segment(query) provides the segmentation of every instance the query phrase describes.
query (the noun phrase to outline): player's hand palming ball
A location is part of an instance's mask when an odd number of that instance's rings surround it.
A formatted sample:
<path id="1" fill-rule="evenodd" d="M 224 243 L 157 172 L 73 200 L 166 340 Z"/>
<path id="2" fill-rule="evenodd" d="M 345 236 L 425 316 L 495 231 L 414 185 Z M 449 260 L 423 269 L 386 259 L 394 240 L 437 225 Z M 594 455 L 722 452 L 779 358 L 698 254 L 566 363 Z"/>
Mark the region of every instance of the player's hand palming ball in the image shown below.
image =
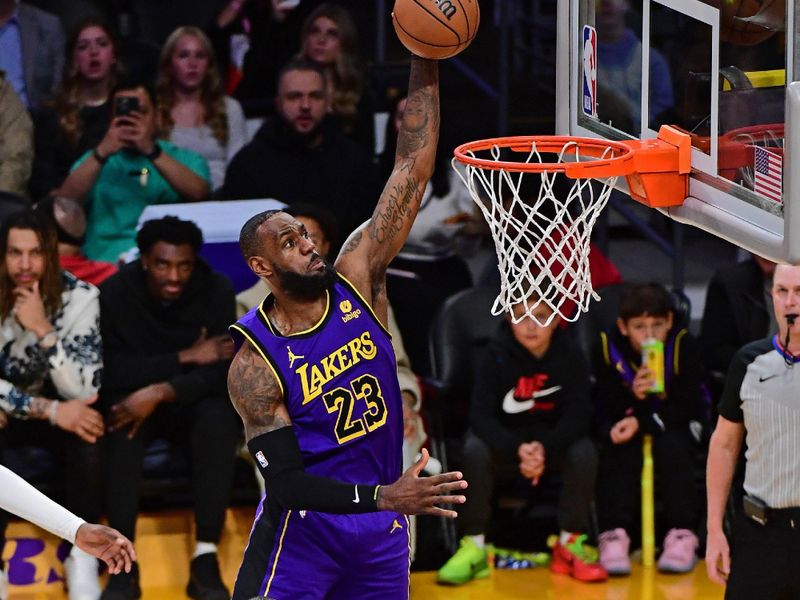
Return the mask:
<path id="1" fill-rule="evenodd" d="M 399 39 L 408 50 L 419 57 L 431 59 L 443 59 L 451 57 L 464 50 L 474 38 L 480 22 L 480 12 L 478 0 L 395 0 L 392 16 L 393 24 Z"/>

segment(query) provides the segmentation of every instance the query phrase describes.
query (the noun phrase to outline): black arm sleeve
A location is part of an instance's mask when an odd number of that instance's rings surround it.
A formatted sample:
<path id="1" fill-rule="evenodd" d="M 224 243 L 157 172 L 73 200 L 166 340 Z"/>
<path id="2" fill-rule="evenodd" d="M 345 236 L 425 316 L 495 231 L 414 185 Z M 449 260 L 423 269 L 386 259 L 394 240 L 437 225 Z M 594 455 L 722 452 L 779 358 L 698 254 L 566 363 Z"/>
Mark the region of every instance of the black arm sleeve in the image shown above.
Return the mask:
<path id="1" fill-rule="evenodd" d="M 378 511 L 377 498 L 380 486 L 343 483 L 335 480 L 310 474 L 305 472 L 299 445 L 292 427 L 284 427 L 258 436 L 248 441 L 248 446 L 265 481 L 267 491 L 284 509 L 301 510 L 310 510 L 338 514 L 354 514 Z"/>

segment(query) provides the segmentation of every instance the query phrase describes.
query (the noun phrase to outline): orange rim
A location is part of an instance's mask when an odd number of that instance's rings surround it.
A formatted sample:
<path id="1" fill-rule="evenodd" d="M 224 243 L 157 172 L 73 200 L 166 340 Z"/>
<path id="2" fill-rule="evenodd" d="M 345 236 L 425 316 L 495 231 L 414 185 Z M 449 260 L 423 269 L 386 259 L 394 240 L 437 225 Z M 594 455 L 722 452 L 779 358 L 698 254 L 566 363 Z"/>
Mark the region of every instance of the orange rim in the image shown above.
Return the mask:
<path id="1" fill-rule="evenodd" d="M 600 139 L 564 136 L 512 136 L 483 139 L 462 144 L 454 150 L 454 156 L 461 164 L 492 170 L 503 170 L 515 172 L 562 172 L 571 178 L 595 178 L 628 175 L 634 171 L 634 150 L 629 143 Z M 572 155 L 579 154 L 596 160 L 581 162 L 524 162 L 502 161 L 468 155 L 497 148 L 509 149 L 515 152 L 530 154 L 535 143 L 538 152 Z M 573 145 L 569 148 L 564 148 L 569 144 Z"/>

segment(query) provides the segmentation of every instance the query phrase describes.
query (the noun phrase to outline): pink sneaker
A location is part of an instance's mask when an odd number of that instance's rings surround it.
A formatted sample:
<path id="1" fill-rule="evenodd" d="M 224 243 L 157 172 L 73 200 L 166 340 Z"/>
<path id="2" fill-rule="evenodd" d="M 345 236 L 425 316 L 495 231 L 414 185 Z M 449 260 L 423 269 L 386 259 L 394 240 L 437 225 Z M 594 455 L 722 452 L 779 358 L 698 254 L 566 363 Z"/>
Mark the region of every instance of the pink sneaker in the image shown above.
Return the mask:
<path id="1" fill-rule="evenodd" d="M 687 573 L 692 571 L 697 561 L 696 551 L 699 546 L 699 542 L 697 536 L 691 531 L 687 529 L 671 529 L 665 538 L 663 550 L 657 565 L 659 571 L 666 573 Z"/>
<path id="2" fill-rule="evenodd" d="M 629 551 L 630 539 L 624 529 L 617 528 L 601 533 L 598 539 L 599 543 L 599 561 L 606 570 L 610 576 L 624 576 L 631 574 L 631 565 L 629 557 Z"/>

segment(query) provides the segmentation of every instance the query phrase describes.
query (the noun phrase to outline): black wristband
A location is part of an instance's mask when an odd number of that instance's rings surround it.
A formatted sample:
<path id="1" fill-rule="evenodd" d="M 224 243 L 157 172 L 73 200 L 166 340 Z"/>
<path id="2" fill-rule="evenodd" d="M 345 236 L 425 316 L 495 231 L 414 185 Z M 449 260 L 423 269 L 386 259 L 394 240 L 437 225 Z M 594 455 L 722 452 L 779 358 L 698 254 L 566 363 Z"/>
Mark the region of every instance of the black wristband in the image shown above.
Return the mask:
<path id="1" fill-rule="evenodd" d="M 97 148 L 94 148 L 92 154 L 95 159 L 101 166 L 105 164 L 107 162 L 108 158 L 107 156 L 103 157 L 99 152 Z"/>
<path id="2" fill-rule="evenodd" d="M 324 477 L 313 475 L 305 472 L 299 446 L 292 427 L 284 427 L 251 439 L 247 444 L 265 481 L 268 496 L 274 498 L 284 509 L 311 510 L 336 514 L 354 514 L 378 511 L 377 501 L 379 485 L 368 485 L 345 483 Z"/>
<path id="3" fill-rule="evenodd" d="M 144 155 L 148 160 L 153 161 L 157 159 L 162 153 L 162 149 L 158 143 L 155 143 L 151 152 Z"/>

